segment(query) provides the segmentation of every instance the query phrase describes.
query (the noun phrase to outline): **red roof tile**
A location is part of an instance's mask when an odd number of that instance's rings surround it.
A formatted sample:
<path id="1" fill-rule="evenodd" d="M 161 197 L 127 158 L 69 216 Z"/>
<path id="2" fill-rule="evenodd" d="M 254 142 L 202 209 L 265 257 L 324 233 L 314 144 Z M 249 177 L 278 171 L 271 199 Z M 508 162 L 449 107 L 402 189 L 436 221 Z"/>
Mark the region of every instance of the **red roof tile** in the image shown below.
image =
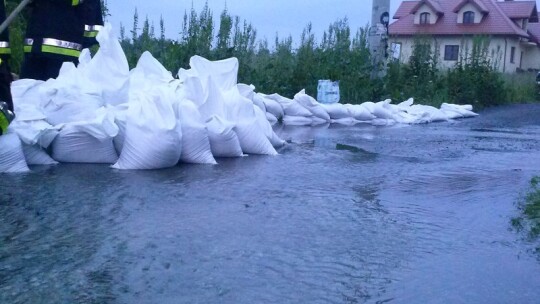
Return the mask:
<path id="1" fill-rule="evenodd" d="M 403 1 L 396 12 L 393 17 L 393 19 L 398 19 L 406 16 L 410 14 L 413 8 L 417 5 L 419 1 Z"/>
<path id="2" fill-rule="evenodd" d="M 463 0 L 442 0 L 437 3 L 439 3 L 444 13 L 435 24 L 427 24 L 420 25 L 414 24 L 414 15 L 405 13 L 406 9 L 412 9 L 420 1 L 406 1 L 402 3 L 395 16 L 399 16 L 399 19 L 390 24 L 389 29 L 390 35 L 402 35 L 411 36 L 419 34 L 440 35 L 476 35 L 480 34 L 497 35 L 516 35 L 524 37 L 529 37 L 528 33 L 519 27 L 506 16 L 499 4 L 504 3 L 493 0 L 475 0 L 482 4 L 489 13 L 483 19 L 481 23 L 477 24 L 457 24 L 457 14 L 453 11 Z"/>
<path id="3" fill-rule="evenodd" d="M 437 1 L 427 0 L 420 0 L 422 1 L 418 1 L 416 5 L 414 7 L 410 12 L 410 13 L 415 14 L 421 6 L 425 4 L 431 8 L 431 9 L 437 13 L 437 14 L 442 15 L 443 13 L 442 7 L 440 5 Z"/>
<path id="4" fill-rule="evenodd" d="M 536 8 L 536 1 L 506 1 L 504 2 L 500 2 L 499 5 L 505 14 L 511 19 L 516 19 L 529 18 L 529 21 L 534 22 L 538 22 L 538 11 Z"/>
<path id="5" fill-rule="evenodd" d="M 537 43 L 540 43 L 540 23 L 530 23 L 528 27 L 528 29 L 531 39 L 532 40 Z"/>
<path id="6" fill-rule="evenodd" d="M 529 18 L 536 10 L 536 1 L 506 1 L 498 3 L 502 10 L 509 18 L 514 19 L 525 18 Z"/>

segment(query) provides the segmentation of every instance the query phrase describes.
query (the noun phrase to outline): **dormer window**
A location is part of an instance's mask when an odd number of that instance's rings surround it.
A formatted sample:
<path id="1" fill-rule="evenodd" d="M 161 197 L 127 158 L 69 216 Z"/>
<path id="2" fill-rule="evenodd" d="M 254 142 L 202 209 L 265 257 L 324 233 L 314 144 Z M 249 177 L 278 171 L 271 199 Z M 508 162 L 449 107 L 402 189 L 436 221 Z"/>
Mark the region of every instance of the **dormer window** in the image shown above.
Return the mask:
<path id="1" fill-rule="evenodd" d="M 420 22 L 418 22 L 422 25 L 429 24 L 430 22 L 430 13 L 426 12 L 424 12 L 420 14 Z"/>
<path id="2" fill-rule="evenodd" d="M 474 24 L 475 22 L 475 13 L 472 11 L 467 11 L 463 13 L 463 24 Z"/>

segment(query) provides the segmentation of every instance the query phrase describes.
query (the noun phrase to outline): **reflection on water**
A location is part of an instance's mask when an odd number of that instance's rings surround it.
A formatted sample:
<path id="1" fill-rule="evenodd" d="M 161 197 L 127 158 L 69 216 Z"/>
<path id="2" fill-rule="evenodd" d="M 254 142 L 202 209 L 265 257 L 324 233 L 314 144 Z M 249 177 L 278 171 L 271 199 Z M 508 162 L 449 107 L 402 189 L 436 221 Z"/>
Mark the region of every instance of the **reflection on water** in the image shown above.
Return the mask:
<path id="1" fill-rule="evenodd" d="M 504 114 L 491 110 L 477 119 L 408 127 L 375 127 L 364 125 L 349 127 L 324 126 L 315 128 L 276 126 L 276 132 L 289 141 L 276 157 L 254 156 L 220 160 L 217 166 L 186 165 L 159 171 L 120 171 L 97 165 L 64 165 L 36 168 L 27 175 L 3 175 L 0 187 L 0 303 L 472 303 L 534 303 L 538 297 L 540 266 L 517 236 L 508 230 L 508 221 L 514 214 L 514 202 L 540 167 L 540 115 L 522 120 L 521 125 L 510 119 L 523 111 L 522 107 L 501 108 Z M 527 107 L 527 111 L 540 112 L 540 107 Z"/>

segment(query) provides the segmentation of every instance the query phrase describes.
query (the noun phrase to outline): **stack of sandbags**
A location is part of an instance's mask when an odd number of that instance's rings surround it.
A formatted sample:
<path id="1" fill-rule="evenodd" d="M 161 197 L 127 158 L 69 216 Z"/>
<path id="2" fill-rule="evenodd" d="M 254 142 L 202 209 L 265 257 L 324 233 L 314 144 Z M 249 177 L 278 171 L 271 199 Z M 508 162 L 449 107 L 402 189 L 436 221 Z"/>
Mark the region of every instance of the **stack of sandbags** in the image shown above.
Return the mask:
<path id="1" fill-rule="evenodd" d="M 13 100 L 15 100 L 15 113 L 17 113 L 16 119 L 12 123 L 10 128 L 21 140 L 26 161 L 28 165 L 49 165 L 58 164 L 45 151 L 56 137 L 58 133 L 58 129 L 49 124 L 46 119 L 46 116 L 41 109 L 40 86 L 43 82 L 29 79 L 22 79 L 12 83 L 11 87 Z"/>
<path id="2" fill-rule="evenodd" d="M 114 115 L 110 109 L 106 107 L 100 89 L 84 90 L 91 87 L 86 84 L 87 78 L 71 63 L 64 63 L 57 79 L 50 79 L 41 86 L 41 107 L 46 117 L 47 122 L 60 131 L 52 143 L 52 158 L 60 162 L 83 163 L 100 163 L 113 164 L 118 158 L 112 139 L 118 134 L 118 128 L 114 122 Z"/>
<path id="3" fill-rule="evenodd" d="M 213 62 L 199 56 L 191 57 L 189 70 L 181 69 L 176 80 L 149 52 L 144 53 L 133 70 L 129 70 L 126 57 L 111 27 L 108 23 L 98 36 L 100 49 L 93 59 L 88 50 L 82 52 L 77 68 L 71 62 L 63 65 L 58 78 L 46 81 L 20 80 L 13 83 L 12 88 L 17 117 L 10 127 L 10 134 L 2 137 L 4 150 L 0 150 L 0 172 L 27 170 L 26 164 L 53 164 L 57 161 L 64 162 L 107 163 L 118 169 L 154 169 L 174 166 L 179 162 L 203 164 L 216 164 L 215 157 L 238 157 L 248 154 L 276 155 L 276 149 L 285 143 L 274 131 L 272 125 L 280 121 L 285 125 L 314 126 L 331 123 L 353 125 L 360 122 L 378 125 L 427 123 L 477 115 L 470 106 L 443 104 L 440 109 L 429 106 L 414 105 L 412 98 L 396 105 L 387 100 L 376 103 L 368 102 L 359 105 L 321 104 L 302 90 L 291 99 L 277 94 L 267 95 L 256 91 L 254 86 L 237 83 L 239 62 L 235 57 Z M 47 153 L 51 150 L 52 160 Z M 26 160 L 19 157 L 24 153 Z"/>
<path id="4" fill-rule="evenodd" d="M 212 141 L 216 144 L 235 144 L 235 141 L 231 141 L 232 133 L 235 132 L 243 153 L 273 155 L 277 154 L 270 141 L 259 126 L 268 121 L 258 122 L 258 116 L 256 116 L 253 101 L 244 96 L 252 97 L 256 95 L 244 87 L 241 95 L 237 84 L 238 60 L 234 58 L 213 62 L 199 56 L 195 56 L 190 59 L 190 70 L 179 70 L 179 78 L 187 83 L 185 96 L 193 96 L 193 92 L 200 91 L 203 98 L 199 98 L 197 103 L 198 109 L 206 123 L 210 123 L 212 130 Z M 236 151 L 232 146 L 225 150 Z M 218 132 L 225 127 L 228 132 Z M 214 148 L 215 151 L 223 150 L 221 146 L 220 149 Z M 234 126 L 232 129 L 225 126 Z M 199 82 L 192 79 L 198 78 Z M 219 136 L 225 136 L 221 140 Z"/>

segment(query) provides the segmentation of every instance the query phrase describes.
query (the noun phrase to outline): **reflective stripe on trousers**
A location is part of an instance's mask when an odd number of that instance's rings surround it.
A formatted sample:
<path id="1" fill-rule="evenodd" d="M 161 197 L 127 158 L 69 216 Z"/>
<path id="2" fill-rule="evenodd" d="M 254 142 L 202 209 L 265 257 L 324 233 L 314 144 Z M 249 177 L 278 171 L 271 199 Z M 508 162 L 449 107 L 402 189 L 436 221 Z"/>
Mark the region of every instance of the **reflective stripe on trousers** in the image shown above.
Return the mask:
<path id="1" fill-rule="evenodd" d="M 4 41 L 0 41 L 0 54 L 11 54 L 11 50 L 9 42 Z"/>
<path id="2" fill-rule="evenodd" d="M 103 27 L 104 26 L 98 25 L 85 25 L 85 28 L 84 37 L 89 38 L 95 38 L 99 32 Z"/>
<path id="3" fill-rule="evenodd" d="M 82 45 L 77 43 L 50 38 L 44 38 L 41 47 L 41 51 L 45 53 L 50 53 L 68 56 L 79 57 L 80 53 L 82 49 Z M 24 52 L 31 52 L 33 44 L 34 44 L 34 40 L 30 38 L 26 38 L 24 42 Z"/>

